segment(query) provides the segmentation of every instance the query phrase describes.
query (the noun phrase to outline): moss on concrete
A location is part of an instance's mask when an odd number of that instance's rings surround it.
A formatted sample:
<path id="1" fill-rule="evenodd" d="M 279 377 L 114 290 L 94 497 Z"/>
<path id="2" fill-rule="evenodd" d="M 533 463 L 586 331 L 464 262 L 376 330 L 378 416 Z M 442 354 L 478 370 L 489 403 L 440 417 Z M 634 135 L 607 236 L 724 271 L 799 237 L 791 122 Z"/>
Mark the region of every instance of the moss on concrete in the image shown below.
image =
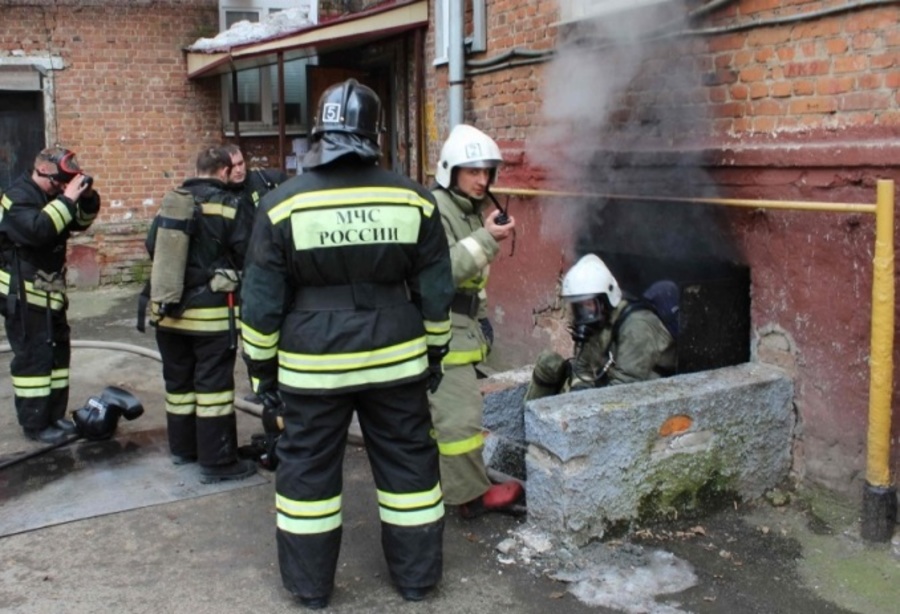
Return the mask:
<path id="1" fill-rule="evenodd" d="M 696 516 L 716 510 L 738 498 L 733 478 L 723 475 L 719 459 L 714 455 L 688 454 L 674 456 L 668 461 L 657 464 L 654 470 L 646 477 L 646 481 L 654 485 L 652 492 L 642 498 L 639 504 L 638 518 L 640 522 L 659 520 L 688 516 Z"/>

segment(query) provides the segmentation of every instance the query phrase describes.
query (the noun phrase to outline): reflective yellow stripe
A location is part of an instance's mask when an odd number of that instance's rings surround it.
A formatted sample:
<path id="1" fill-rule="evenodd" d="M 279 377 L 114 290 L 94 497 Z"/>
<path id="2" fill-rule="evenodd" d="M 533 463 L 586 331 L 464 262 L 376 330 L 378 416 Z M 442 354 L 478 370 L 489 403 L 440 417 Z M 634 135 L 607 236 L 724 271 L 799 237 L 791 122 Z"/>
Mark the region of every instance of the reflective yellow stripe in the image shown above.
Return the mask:
<path id="1" fill-rule="evenodd" d="M 167 413 L 179 415 L 190 415 L 195 413 L 196 407 L 196 394 L 192 392 L 180 394 L 174 393 L 167 393 L 165 399 L 165 408 Z"/>
<path id="2" fill-rule="evenodd" d="M 376 203 L 418 206 L 426 217 L 431 217 L 435 208 L 432 203 L 415 192 L 402 188 L 380 187 L 362 187 L 330 190 L 322 190 L 297 194 L 270 209 L 268 213 L 271 223 L 275 225 L 287 218 L 295 211 L 312 208 L 343 207 L 355 205 L 369 205 Z"/>
<path id="3" fill-rule="evenodd" d="M 197 402 L 196 411 L 198 418 L 208 418 L 224 416 L 234 413 L 234 390 L 211 393 L 204 393 L 198 392 L 196 395 Z"/>
<path id="4" fill-rule="evenodd" d="M 51 375 L 44 375 L 40 376 L 11 376 L 15 396 L 22 398 L 37 398 L 49 396 L 51 391 Z"/>
<path id="5" fill-rule="evenodd" d="M 429 347 L 435 346 L 440 347 L 447 345 L 450 341 L 451 337 L 451 319 L 439 322 L 425 320 L 424 324 L 426 332 L 426 342 Z"/>
<path id="6" fill-rule="evenodd" d="M 289 533 L 304 535 L 325 533 L 339 528 L 342 523 L 342 500 L 341 495 L 329 499 L 317 501 L 307 501 L 293 500 L 276 493 L 277 527 Z"/>
<path id="7" fill-rule="evenodd" d="M 244 343 L 244 351 L 250 359 L 260 361 L 272 359 L 276 356 L 278 343 L 280 338 L 280 330 L 270 334 L 265 334 L 254 329 L 245 323 L 242 323 L 242 339 Z"/>
<path id="8" fill-rule="evenodd" d="M 48 293 L 34 288 L 33 282 L 29 281 L 25 281 L 26 303 L 44 308 L 47 308 L 47 299 Z M 18 289 L 10 289 L 10 282 L 11 278 L 10 273 L 4 270 L 0 270 L 0 293 L 17 295 Z M 64 307 L 65 295 L 61 292 L 50 292 L 50 308 L 54 311 L 61 311 Z"/>
<path id="9" fill-rule="evenodd" d="M 51 389 L 59 389 L 66 388 L 69 384 L 69 369 L 65 368 L 66 369 L 56 369 L 51 372 Z"/>
<path id="10" fill-rule="evenodd" d="M 482 431 L 475 435 L 466 439 L 452 442 L 444 443 L 438 442 L 439 453 L 443 456 L 453 456 L 462 455 L 475 450 L 482 448 L 484 443 L 484 437 Z"/>
<path id="11" fill-rule="evenodd" d="M 420 375 L 428 368 L 427 358 L 424 354 L 405 362 L 389 366 L 333 373 L 325 373 L 317 371 L 305 372 L 289 370 L 283 367 L 279 368 L 279 382 L 298 389 L 312 389 L 337 390 L 346 387 L 385 383 L 407 379 Z"/>
<path id="12" fill-rule="evenodd" d="M 91 224 L 96 217 L 98 213 L 84 213 L 79 206 L 76 210 L 76 220 L 80 225 L 85 226 Z"/>
<path id="13" fill-rule="evenodd" d="M 470 236 L 460 240 L 458 244 L 466 250 L 472 257 L 476 266 L 480 269 L 482 269 L 488 265 L 489 261 L 487 254 L 477 240 Z"/>
<path id="14" fill-rule="evenodd" d="M 448 365 L 462 365 L 475 363 L 483 360 L 487 353 L 487 346 L 482 344 L 480 348 L 471 350 L 451 350 L 444 358 L 441 364 Z"/>
<path id="15" fill-rule="evenodd" d="M 458 286 L 459 289 L 472 290 L 481 290 L 487 285 L 488 277 L 479 275 L 478 277 L 471 278 L 468 280 L 461 282 Z"/>
<path id="16" fill-rule="evenodd" d="M 441 519 L 444 515 L 444 508 L 440 483 L 437 483 L 433 488 L 427 491 L 412 493 L 390 493 L 378 490 L 379 514 L 383 522 L 399 526 L 418 526 L 435 522 Z"/>
<path id="17" fill-rule="evenodd" d="M 12 205 L 12 201 L 8 196 L 4 194 L 0 200 L 0 204 L 2 204 L 3 209 L 8 210 Z"/>
<path id="18" fill-rule="evenodd" d="M 159 319 L 159 303 L 151 303 L 151 312 L 158 320 L 159 326 L 168 329 L 201 332 L 220 332 L 229 330 L 228 307 L 221 307 L 192 308 L 185 310 L 181 316 L 177 318 L 169 316 Z M 236 320 L 236 326 L 240 326 L 240 321 Z M 240 317 L 237 312 L 234 317 Z"/>
<path id="19" fill-rule="evenodd" d="M 421 216 L 419 211 L 406 206 L 377 206 L 372 205 L 363 207 L 335 207 L 328 211 L 316 210 L 302 210 L 294 212 L 290 219 L 294 249 L 301 250 L 336 247 L 351 245 L 368 245 L 389 243 L 410 245 L 417 243 L 421 224 Z"/>
<path id="20" fill-rule="evenodd" d="M 43 207 L 42 212 L 48 215 L 53 223 L 57 233 L 61 233 L 72 220 L 72 215 L 66 205 L 57 198 Z"/>
<path id="21" fill-rule="evenodd" d="M 203 215 L 214 215 L 223 217 L 227 219 L 234 219 L 236 216 L 236 208 L 232 206 L 221 204 L 223 203 L 213 203 L 204 203 L 200 204 Z"/>
<path id="22" fill-rule="evenodd" d="M 323 355 L 290 353 L 282 350 L 279 354 L 279 365 L 289 370 L 302 371 L 327 371 L 365 369 L 382 365 L 395 363 L 413 358 L 424 354 L 427 349 L 424 337 L 419 337 L 403 343 L 367 351 L 337 354 L 327 354 Z"/>

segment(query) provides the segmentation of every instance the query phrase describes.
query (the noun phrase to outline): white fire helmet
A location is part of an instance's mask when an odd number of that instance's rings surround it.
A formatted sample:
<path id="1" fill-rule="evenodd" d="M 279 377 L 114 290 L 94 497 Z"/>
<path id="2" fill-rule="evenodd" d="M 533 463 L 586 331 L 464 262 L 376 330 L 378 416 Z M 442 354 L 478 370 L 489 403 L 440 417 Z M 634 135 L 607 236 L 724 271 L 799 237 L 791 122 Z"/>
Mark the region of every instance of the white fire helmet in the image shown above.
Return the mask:
<path id="1" fill-rule="evenodd" d="M 491 183 L 496 179 L 496 170 L 502 162 L 502 156 L 499 148 L 495 141 L 478 129 L 465 124 L 460 124 L 454 127 L 442 148 L 435 176 L 437 183 L 446 189 L 450 189 L 452 180 L 452 172 L 454 168 L 485 168 L 494 169 L 491 174 Z"/>
<path id="2" fill-rule="evenodd" d="M 578 260 L 563 277 L 561 297 L 570 303 L 591 298 L 601 294 L 605 294 L 611 307 L 615 308 L 621 302 L 622 294 L 620 287 L 611 272 L 600 258 L 593 254 L 587 254 Z"/>

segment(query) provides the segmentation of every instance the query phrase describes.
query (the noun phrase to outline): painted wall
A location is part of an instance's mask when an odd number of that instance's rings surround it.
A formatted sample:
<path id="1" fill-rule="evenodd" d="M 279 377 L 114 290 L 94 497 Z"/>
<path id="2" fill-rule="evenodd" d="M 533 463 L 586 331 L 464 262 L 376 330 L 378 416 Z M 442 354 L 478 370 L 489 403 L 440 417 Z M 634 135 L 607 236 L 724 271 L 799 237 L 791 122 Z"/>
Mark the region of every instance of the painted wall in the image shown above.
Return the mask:
<path id="1" fill-rule="evenodd" d="M 900 127 L 900 8 L 895 3 L 791 0 L 746 0 L 688 3 L 696 18 L 684 23 L 673 2 L 649 10 L 605 15 L 592 22 L 560 24 L 557 3 L 488 0 L 488 51 L 467 56 L 465 119 L 498 139 L 506 159 L 497 187 L 572 191 L 592 194 L 583 198 L 536 197 L 509 201 L 519 226 L 514 256 L 507 245 L 493 266 L 488 292 L 500 344 L 492 359 L 498 368 L 528 363 L 546 346 L 569 352 L 564 314 L 555 298 L 559 276 L 582 250 L 609 247 L 675 259 L 698 254 L 745 264 L 751 268 L 753 358 L 782 365 L 795 375 L 802 436 L 795 449 L 795 474 L 848 493 L 858 493 L 864 473 L 868 394 L 868 363 L 874 221 L 871 215 L 773 211 L 654 203 L 651 215 L 610 215 L 615 201 L 603 193 L 873 203 L 877 178 L 900 179 L 897 137 Z M 432 169 L 447 129 L 447 69 L 439 65 L 429 76 L 428 130 Z"/>

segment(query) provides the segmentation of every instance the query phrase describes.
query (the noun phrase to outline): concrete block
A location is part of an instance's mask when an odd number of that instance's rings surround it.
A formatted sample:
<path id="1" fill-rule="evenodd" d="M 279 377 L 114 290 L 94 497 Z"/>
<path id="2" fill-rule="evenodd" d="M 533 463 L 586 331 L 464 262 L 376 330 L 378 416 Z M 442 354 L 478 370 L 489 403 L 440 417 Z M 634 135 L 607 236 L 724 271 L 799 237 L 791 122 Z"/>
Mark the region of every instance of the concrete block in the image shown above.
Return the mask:
<path id="1" fill-rule="evenodd" d="M 531 401 L 525 406 L 526 460 L 529 521 L 539 529 L 578 545 L 603 536 L 609 528 L 639 519 L 662 518 L 679 513 L 699 513 L 714 497 L 732 496 L 747 500 L 756 498 L 785 478 L 790 466 L 791 444 L 795 425 L 792 382 L 783 370 L 755 362 L 648 382 L 578 392 Z"/>
<path id="2" fill-rule="evenodd" d="M 526 447 L 524 421 L 524 397 L 531 375 L 532 367 L 528 366 L 512 371 L 498 373 L 481 381 L 481 391 L 484 397 L 483 425 L 488 433 L 483 452 L 486 467 L 521 480 L 526 480 L 525 459 Z"/>

